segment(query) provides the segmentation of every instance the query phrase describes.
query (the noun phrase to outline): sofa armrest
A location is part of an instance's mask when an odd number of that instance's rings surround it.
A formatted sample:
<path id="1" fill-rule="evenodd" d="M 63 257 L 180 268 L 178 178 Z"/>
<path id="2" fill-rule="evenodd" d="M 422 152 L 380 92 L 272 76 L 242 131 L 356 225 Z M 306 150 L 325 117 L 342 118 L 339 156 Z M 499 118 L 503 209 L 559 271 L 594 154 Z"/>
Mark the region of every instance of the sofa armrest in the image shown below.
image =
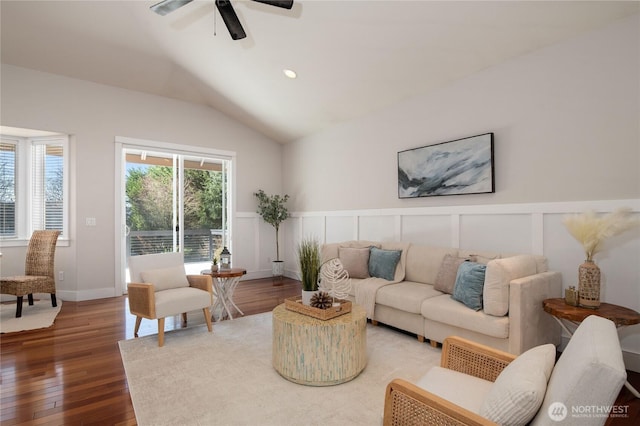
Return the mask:
<path id="1" fill-rule="evenodd" d="M 149 319 L 156 319 L 155 306 L 155 290 L 153 284 L 149 283 L 128 283 L 127 287 L 128 293 L 129 307 L 131 314 Z"/>
<path id="2" fill-rule="evenodd" d="M 395 379 L 387 385 L 385 396 L 383 426 L 399 425 L 458 425 L 487 426 L 496 424 L 478 415 L 402 379 Z"/>
<path id="3" fill-rule="evenodd" d="M 512 354 L 456 336 L 449 336 L 443 342 L 441 358 L 441 367 L 445 368 L 490 381 L 494 382 L 500 373 L 516 356 Z"/>
<path id="4" fill-rule="evenodd" d="M 560 344 L 561 331 L 560 327 L 550 314 L 544 312 L 542 304 L 544 299 L 561 297 L 562 289 L 562 278 L 559 272 L 549 271 L 510 281 L 509 304 L 509 353 L 519 354 L 533 347 L 543 344 L 552 343 L 556 345 Z"/>

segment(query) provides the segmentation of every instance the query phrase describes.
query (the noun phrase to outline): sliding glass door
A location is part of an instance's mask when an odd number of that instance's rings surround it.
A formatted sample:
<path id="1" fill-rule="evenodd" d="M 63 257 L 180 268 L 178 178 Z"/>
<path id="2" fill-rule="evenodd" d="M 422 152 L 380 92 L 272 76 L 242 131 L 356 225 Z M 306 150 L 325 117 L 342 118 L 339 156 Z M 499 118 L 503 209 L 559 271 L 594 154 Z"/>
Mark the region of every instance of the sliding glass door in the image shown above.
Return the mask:
<path id="1" fill-rule="evenodd" d="M 197 273 L 210 267 L 213 252 L 224 245 L 231 247 L 230 218 L 230 178 L 231 160 L 215 154 L 182 150 L 176 151 L 159 147 L 136 146 L 128 144 L 122 146 L 121 186 L 119 203 L 123 228 L 120 255 L 121 271 L 128 282 L 127 259 L 132 256 L 168 252 L 183 252 L 187 273 Z M 123 282 L 122 289 L 127 290 Z"/>

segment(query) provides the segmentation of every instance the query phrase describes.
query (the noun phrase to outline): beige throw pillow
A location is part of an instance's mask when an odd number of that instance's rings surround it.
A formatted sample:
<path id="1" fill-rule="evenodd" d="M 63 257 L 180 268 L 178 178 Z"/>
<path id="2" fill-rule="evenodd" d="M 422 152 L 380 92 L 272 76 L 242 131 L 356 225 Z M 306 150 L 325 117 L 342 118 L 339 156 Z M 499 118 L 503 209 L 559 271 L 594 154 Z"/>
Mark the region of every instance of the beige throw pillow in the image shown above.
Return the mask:
<path id="1" fill-rule="evenodd" d="M 434 285 L 434 289 L 452 295 L 456 279 L 459 266 L 467 259 L 457 257 L 450 254 L 446 254 L 443 259 L 438 272 Z"/>
<path id="2" fill-rule="evenodd" d="M 492 260 L 487 263 L 485 282 L 483 291 L 484 313 L 495 316 L 503 316 L 507 314 L 509 309 L 509 285 L 512 280 L 536 274 L 536 261 L 534 257 L 530 255 L 520 255 L 499 259 Z"/>
<path id="3" fill-rule="evenodd" d="M 368 271 L 369 255 L 370 251 L 369 248 L 353 248 L 339 247 L 339 259 L 351 278 L 369 278 L 370 276 Z"/>
<path id="4" fill-rule="evenodd" d="M 499 424 L 512 426 L 525 425 L 533 418 L 541 406 L 545 396 L 548 381 L 555 363 L 556 348 L 552 343 L 532 348 L 519 356 L 506 367 L 499 375 L 487 395 L 480 409 L 480 415 Z"/>
<path id="5" fill-rule="evenodd" d="M 183 266 L 174 266 L 174 267 L 155 269 L 141 272 L 141 277 L 143 282 L 153 284 L 156 292 L 173 288 L 185 287 L 189 287 L 189 283 L 186 277 L 185 271 Z"/>

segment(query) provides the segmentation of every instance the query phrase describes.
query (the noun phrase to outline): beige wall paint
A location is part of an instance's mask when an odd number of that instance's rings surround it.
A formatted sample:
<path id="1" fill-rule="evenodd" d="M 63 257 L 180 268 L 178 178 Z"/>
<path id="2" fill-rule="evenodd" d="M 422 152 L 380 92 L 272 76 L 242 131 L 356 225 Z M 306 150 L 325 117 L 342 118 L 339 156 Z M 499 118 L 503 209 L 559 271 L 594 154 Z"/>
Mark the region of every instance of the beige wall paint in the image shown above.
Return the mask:
<path id="1" fill-rule="evenodd" d="M 115 137 L 119 136 L 204 147 L 236 152 L 237 206 L 238 211 L 251 211 L 255 209 L 255 201 L 252 193 L 260 188 L 273 192 L 281 190 L 281 145 L 274 142 L 211 108 L 174 100 L 58 76 L 2 64 L 1 78 L 2 86 L 1 108 L 3 125 L 53 131 L 71 134 L 71 240 L 68 247 L 59 247 L 56 258 L 56 269 L 65 271 L 65 280 L 58 283 L 58 289 L 65 294 L 74 294 L 82 301 L 84 295 L 106 297 L 114 285 L 115 274 L 114 253 L 115 214 L 114 197 Z M 3 247 L 2 274 L 20 273 L 24 265 L 24 247 Z M 85 227 L 85 217 L 96 217 L 97 227 Z"/>
<path id="2" fill-rule="evenodd" d="M 428 95 L 419 96 L 371 115 L 287 145 L 284 151 L 284 173 L 285 191 L 292 196 L 293 210 L 305 211 L 516 203 L 640 198 L 640 18 L 636 16 L 561 44 L 544 49 L 481 72 Z M 496 192 L 491 194 L 401 200 L 397 198 L 397 151 L 478 134 L 495 132 L 495 160 Z"/>

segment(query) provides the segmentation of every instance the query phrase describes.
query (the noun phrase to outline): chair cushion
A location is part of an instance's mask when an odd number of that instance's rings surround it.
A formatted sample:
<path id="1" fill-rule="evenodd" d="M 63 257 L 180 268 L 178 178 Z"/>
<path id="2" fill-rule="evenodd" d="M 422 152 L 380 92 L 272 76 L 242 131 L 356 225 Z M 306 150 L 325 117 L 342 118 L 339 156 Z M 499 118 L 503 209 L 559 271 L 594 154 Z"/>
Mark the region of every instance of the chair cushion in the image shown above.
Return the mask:
<path id="1" fill-rule="evenodd" d="M 354 278 L 368 278 L 370 277 L 368 268 L 370 248 L 357 248 L 339 247 L 339 258 L 345 270 L 349 273 L 349 277 Z"/>
<path id="2" fill-rule="evenodd" d="M 480 407 L 493 385 L 493 382 L 482 379 L 456 371 L 436 366 L 430 369 L 422 378 L 417 381 L 416 385 L 457 405 L 475 413 L 479 413 Z"/>
<path id="3" fill-rule="evenodd" d="M 482 309 L 483 305 L 482 296 L 483 298 L 483 288 L 485 276 L 486 265 L 468 261 L 462 263 L 459 267 L 452 295 L 453 299 L 462 303 L 472 309 L 478 311 Z"/>
<path id="4" fill-rule="evenodd" d="M 202 309 L 211 306 L 212 302 L 211 293 L 194 287 L 182 287 L 178 288 L 169 289 L 155 293 L 155 300 L 156 318 L 163 318 L 169 316 Z"/>
<path id="5" fill-rule="evenodd" d="M 509 285 L 512 280 L 536 274 L 537 270 L 536 261 L 533 255 L 520 255 L 505 258 L 492 260 L 487 263 L 485 281 L 483 291 L 483 308 L 485 313 L 497 316 L 503 316 L 507 314 L 509 309 Z"/>
<path id="6" fill-rule="evenodd" d="M 488 419 L 502 425 L 525 425 L 535 416 L 543 401 L 548 381 L 554 365 L 556 352 L 554 344 L 547 344 L 532 348 L 520 355 L 505 368 L 497 378 L 482 404 L 479 414 Z"/>
<path id="7" fill-rule="evenodd" d="M 373 277 L 381 278 L 389 281 L 393 281 L 395 275 L 396 267 L 400 259 L 402 252 L 401 250 L 389 250 L 379 249 L 375 247 L 370 247 L 369 266 L 369 275 Z"/>
<path id="8" fill-rule="evenodd" d="M 189 283 L 186 277 L 184 266 L 173 266 L 168 268 L 154 269 L 141 272 L 141 277 L 144 283 L 149 283 L 153 284 L 156 292 L 172 288 L 189 287 Z"/>
<path id="9" fill-rule="evenodd" d="M 626 373 L 616 328 L 613 322 L 601 317 L 591 315 L 584 320 L 576 330 L 556 364 L 550 377 L 543 403 L 531 425 L 549 425 L 549 408 L 559 413 L 558 404 L 563 403 L 566 416 L 560 425 L 602 425 L 606 419 L 597 416 L 585 417 L 578 414 L 572 417 L 572 410 L 593 407 L 609 407 L 614 403 L 626 379 Z"/>
<path id="10" fill-rule="evenodd" d="M 466 259 L 455 256 L 450 254 L 446 254 L 443 259 L 439 267 L 434 286 L 435 289 L 444 293 L 452 294 L 456 280 L 457 274 L 459 267 Z"/>

